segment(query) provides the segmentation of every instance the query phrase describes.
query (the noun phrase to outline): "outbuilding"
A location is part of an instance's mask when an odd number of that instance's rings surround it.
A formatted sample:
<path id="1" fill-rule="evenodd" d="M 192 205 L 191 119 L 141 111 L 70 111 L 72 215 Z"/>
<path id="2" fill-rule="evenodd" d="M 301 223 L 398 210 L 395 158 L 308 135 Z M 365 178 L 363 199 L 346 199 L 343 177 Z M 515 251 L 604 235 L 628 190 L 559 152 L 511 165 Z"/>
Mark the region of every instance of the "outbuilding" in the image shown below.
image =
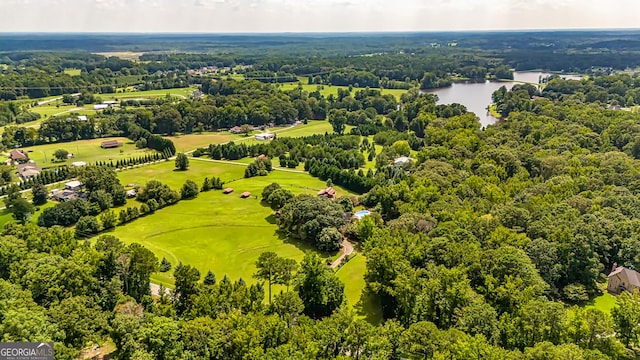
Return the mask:
<path id="1" fill-rule="evenodd" d="M 261 133 L 255 135 L 255 139 L 260 141 L 271 140 L 275 138 L 275 134 L 269 133 Z"/>
<path id="2" fill-rule="evenodd" d="M 73 181 L 67 182 L 64 189 L 67 190 L 74 191 L 78 191 L 82 189 L 83 183 L 80 181 L 75 180 Z"/>
<path id="3" fill-rule="evenodd" d="M 122 143 L 116 140 L 107 140 L 109 141 L 104 141 L 101 143 L 101 147 L 104 149 L 111 148 L 116 148 L 122 146 Z"/>

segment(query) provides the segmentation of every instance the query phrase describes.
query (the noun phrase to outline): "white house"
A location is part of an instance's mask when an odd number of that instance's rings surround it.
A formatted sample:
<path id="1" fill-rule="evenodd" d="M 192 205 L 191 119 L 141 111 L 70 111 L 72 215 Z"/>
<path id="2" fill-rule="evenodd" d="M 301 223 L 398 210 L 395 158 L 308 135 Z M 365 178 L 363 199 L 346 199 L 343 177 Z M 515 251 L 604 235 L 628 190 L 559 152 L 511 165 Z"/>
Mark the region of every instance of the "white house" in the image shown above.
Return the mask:
<path id="1" fill-rule="evenodd" d="M 93 107 L 94 110 L 100 110 L 108 108 L 110 106 L 107 104 L 95 104 Z"/>
<path id="2" fill-rule="evenodd" d="M 75 161 L 77 162 L 72 162 L 71 165 L 73 167 L 82 167 L 87 165 L 87 163 L 83 161 Z"/>
<path id="3" fill-rule="evenodd" d="M 269 133 L 261 133 L 255 135 L 255 139 L 258 140 L 264 141 L 265 140 L 271 140 L 275 138 L 275 134 Z"/>
<path id="4" fill-rule="evenodd" d="M 83 183 L 79 181 L 75 180 L 76 181 L 71 181 L 65 184 L 65 190 L 77 191 L 81 189 L 83 185 Z"/>
<path id="5" fill-rule="evenodd" d="M 87 118 L 87 116 L 83 115 L 78 115 L 77 118 L 80 121 L 85 121 L 89 120 Z"/>
<path id="6" fill-rule="evenodd" d="M 403 156 L 396 158 L 393 163 L 394 167 L 403 167 L 408 165 L 412 163 L 414 159 L 411 158 L 406 156 Z"/>

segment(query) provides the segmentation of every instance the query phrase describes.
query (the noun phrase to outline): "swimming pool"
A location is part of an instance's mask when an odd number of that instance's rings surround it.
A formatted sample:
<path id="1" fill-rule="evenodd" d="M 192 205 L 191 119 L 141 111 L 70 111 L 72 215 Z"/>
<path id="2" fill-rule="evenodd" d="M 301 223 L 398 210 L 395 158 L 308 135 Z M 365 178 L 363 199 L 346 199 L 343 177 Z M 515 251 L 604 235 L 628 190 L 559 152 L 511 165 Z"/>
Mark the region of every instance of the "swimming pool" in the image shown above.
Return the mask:
<path id="1" fill-rule="evenodd" d="M 353 216 L 354 217 L 359 220 L 366 216 L 370 215 L 372 213 L 368 210 L 361 210 L 356 212 L 355 212 Z"/>

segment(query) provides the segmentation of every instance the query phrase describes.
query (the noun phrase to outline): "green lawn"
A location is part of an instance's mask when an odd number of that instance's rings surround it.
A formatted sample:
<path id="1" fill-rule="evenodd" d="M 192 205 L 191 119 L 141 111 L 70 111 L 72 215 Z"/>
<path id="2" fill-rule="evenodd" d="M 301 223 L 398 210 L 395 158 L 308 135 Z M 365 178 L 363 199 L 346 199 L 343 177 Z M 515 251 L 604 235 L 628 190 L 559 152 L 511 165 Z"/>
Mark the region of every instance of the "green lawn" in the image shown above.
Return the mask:
<path id="1" fill-rule="evenodd" d="M 251 277 L 255 270 L 255 262 L 261 252 L 274 251 L 283 256 L 300 260 L 310 248 L 303 244 L 285 239 L 277 233 L 277 227 L 270 208 L 266 207 L 253 197 L 241 200 L 240 193 L 247 191 L 259 197 L 263 188 L 272 182 L 276 182 L 296 193 L 314 193 L 324 186 L 324 182 L 305 174 L 275 171 L 264 177 L 243 179 L 244 166 L 192 160 L 190 169 L 184 172 L 173 171 L 173 162 L 166 162 L 120 172 L 119 176 L 123 184 L 130 183 L 144 184 L 147 180 L 158 179 L 177 190 L 187 178 L 200 184 L 205 176 L 219 176 L 226 181 L 237 179 L 224 185 L 236 189 L 232 194 L 225 195 L 219 190 L 202 193 L 196 199 L 182 201 L 177 204 L 158 211 L 154 214 L 134 221 L 113 231 L 114 235 L 127 243 L 138 242 L 152 250 L 159 258 L 166 257 L 174 266 L 181 261 L 196 266 L 203 275 L 210 268 L 220 279 L 225 273 L 233 279 L 241 277 L 249 282 L 254 281 Z M 154 281 L 168 284 L 172 282 L 170 274 L 158 273 L 153 276 Z M 348 194 L 342 189 L 338 188 L 338 194 Z"/>
<path id="2" fill-rule="evenodd" d="M 122 92 L 110 94 L 95 94 L 103 100 L 113 100 L 117 99 L 120 100 L 124 99 L 141 98 L 148 98 L 163 97 L 169 94 L 169 95 L 181 98 L 185 98 L 189 97 L 197 87 L 193 86 L 185 88 L 163 89 L 158 90 L 138 91 L 134 91 Z"/>
<path id="3" fill-rule="evenodd" d="M 179 190 L 187 179 L 191 179 L 201 184 L 205 177 L 219 177 L 224 181 L 229 181 L 244 177 L 245 166 L 222 164 L 192 159 L 190 159 L 190 165 L 188 171 L 176 171 L 174 161 L 167 161 L 119 172 L 119 177 L 123 184 L 138 184 L 143 185 L 148 181 L 154 179 L 158 180 L 168 185 L 174 189 Z"/>
<path id="4" fill-rule="evenodd" d="M 72 68 L 68 68 L 64 70 L 64 73 L 69 75 L 72 76 L 79 76 L 81 73 L 81 69 Z"/>
<path id="5" fill-rule="evenodd" d="M 610 314 L 612 309 L 615 307 L 616 297 L 605 291 L 603 294 L 591 300 L 585 308 L 595 308 L 600 310 L 605 313 Z"/>
<path id="6" fill-rule="evenodd" d="M 70 164 L 75 161 L 84 161 L 88 163 L 93 163 L 97 161 L 115 161 L 144 155 L 154 153 L 154 151 L 147 149 L 137 149 L 132 141 L 123 137 L 115 137 L 113 138 L 108 138 L 85 140 L 80 140 L 72 142 L 41 145 L 23 148 L 28 154 L 31 160 L 34 160 L 39 166 L 44 167 L 65 164 Z M 75 158 L 67 160 L 63 162 L 54 162 L 53 155 L 57 149 L 64 149 L 75 155 Z M 117 140 L 124 144 L 122 147 L 110 149 L 103 149 L 99 146 L 102 142 L 108 140 Z"/>
<path id="7" fill-rule="evenodd" d="M 368 321 L 373 324 L 379 324 L 382 320 L 381 308 L 375 297 L 365 289 L 365 282 L 364 277 L 366 270 L 366 259 L 359 251 L 351 260 L 337 271 L 337 276 L 345 285 L 345 292 L 349 306 L 355 310 L 358 316 L 364 317 Z"/>
<path id="8" fill-rule="evenodd" d="M 332 94 L 337 97 L 338 89 L 343 89 L 348 90 L 348 86 L 338 86 L 326 85 L 306 84 L 306 79 L 302 84 L 303 90 L 307 92 L 312 92 L 317 90 L 319 86 L 321 87 L 320 92 L 325 98 Z M 387 94 L 391 94 L 395 96 L 399 100 L 401 95 L 407 92 L 409 90 L 399 89 L 373 89 L 376 90 L 380 90 L 383 95 Z M 285 91 L 295 89 L 298 87 L 299 83 L 287 83 L 276 85 L 280 90 Z M 358 90 L 363 90 L 366 88 L 359 88 L 353 87 L 353 93 Z"/>
<path id="9" fill-rule="evenodd" d="M 12 213 L 6 209 L 2 209 L 0 212 L 0 227 L 4 227 L 5 224 L 10 223 L 14 223 L 16 222 L 13 217 Z M 57 203 L 50 201 L 44 205 L 37 207 L 37 211 L 31 216 L 31 223 L 36 224 L 39 216 L 42 212 L 46 208 L 54 206 Z M 22 195 L 30 201 L 31 201 L 31 193 L 29 192 Z M 0 206 L 4 207 L 4 202 L 2 202 Z"/>
<path id="10" fill-rule="evenodd" d="M 172 140 L 176 147 L 177 151 L 182 152 L 186 152 L 194 150 L 197 148 L 206 147 L 211 144 L 218 144 L 230 141 L 244 138 L 244 135 L 232 134 L 226 131 L 224 132 L 207 132 L 172 136 L 166 137 Z"/>

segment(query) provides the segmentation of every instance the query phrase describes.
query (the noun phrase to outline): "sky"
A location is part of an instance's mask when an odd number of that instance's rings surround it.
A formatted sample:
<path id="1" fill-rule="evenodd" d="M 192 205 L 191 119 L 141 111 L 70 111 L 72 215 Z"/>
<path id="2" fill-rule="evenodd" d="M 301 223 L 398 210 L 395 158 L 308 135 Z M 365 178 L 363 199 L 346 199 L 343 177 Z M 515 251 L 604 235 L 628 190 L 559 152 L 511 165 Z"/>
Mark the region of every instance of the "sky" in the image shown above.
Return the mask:
<path id="1" fill-rule="evenodd" d="M 202 33 L 291 32 L 437 31 L 556 29 L 640 28 L 640 0 L 0 0 L 0 32 L 179 32 Z"/>

